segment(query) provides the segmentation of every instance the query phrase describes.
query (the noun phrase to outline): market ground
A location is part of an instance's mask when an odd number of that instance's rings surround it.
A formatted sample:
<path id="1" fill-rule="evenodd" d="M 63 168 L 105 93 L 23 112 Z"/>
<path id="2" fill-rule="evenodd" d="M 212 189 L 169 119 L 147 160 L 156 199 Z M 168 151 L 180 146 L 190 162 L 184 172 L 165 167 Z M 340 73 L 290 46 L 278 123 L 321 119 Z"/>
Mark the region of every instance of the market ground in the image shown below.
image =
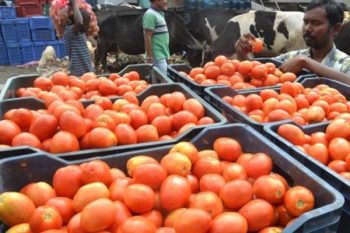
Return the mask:
<path id="1" fill-rule="evenodd" d="M 8 78 L 19 75 L 34 74 L 38 72 L 36 72 L 36 68 L 37 66 L 22 67 L 12 66 L 0 66 L 0 88 L 3 86 Z"/>

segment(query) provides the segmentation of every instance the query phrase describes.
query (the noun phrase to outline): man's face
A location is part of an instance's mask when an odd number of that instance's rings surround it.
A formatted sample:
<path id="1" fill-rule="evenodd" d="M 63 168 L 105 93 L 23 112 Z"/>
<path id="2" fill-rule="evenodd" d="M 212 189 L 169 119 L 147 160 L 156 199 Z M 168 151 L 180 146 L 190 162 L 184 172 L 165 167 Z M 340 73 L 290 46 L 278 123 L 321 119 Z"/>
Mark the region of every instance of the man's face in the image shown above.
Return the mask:
<path id="1" fill-rule="evenodd" d="M 166 10 L 167 8 L 167 0 L 155 0 L 155 2 L 158 8 L 162 10 Z"/>
<path id="2" fill-rule="evenodd" d="M 333 27 L 329 23 L 326 13 L 325 9 L 322 7 L 317 7 L 313 9 L 305 12 L 304 19 L 303 31 L 303 35 L 306 45 L 312 48 L 317 48 L 325 46 L 329 43 L 333 43 Z"/>

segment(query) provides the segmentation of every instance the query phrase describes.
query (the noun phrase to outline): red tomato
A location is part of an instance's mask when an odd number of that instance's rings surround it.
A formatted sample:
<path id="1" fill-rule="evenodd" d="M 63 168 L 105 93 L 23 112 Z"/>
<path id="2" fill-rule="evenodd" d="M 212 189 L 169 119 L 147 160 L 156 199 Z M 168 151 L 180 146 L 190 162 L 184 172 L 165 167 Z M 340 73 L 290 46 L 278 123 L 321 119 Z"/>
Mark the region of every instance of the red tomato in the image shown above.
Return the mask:
<path id="1" fill-rule="evenodd" d="M 49 206 L 39 206 L 33 213 L 29 221 L 30 227 L 32 231 L 36 233 L 38 232 L 42 232 L 46 230 L 55 229 L 60 229 L 62 226 L 62 218 L 56 208 Z"/>

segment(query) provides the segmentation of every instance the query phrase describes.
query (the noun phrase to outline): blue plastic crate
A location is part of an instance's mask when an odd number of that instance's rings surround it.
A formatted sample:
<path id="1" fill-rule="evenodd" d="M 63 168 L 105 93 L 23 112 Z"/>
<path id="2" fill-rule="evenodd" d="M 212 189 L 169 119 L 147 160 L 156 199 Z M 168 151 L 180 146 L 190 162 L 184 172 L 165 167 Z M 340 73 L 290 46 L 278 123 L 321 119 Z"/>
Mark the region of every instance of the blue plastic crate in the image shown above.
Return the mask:
<path id="1" fill-rule="evenodd" d="M 1 23 L 1 28 L 4 41 L 9 42 L 17 42 L 17 36 L 16 23 L 16 19 L 3 19 L 5 20 L 1 20 L 0 25 Z"/>
<path id="2" fill-rule="evenodd" d="M 0 6 L 0 19 L 12 19 L 16 18 L 16 11 L 15 7 L 4 6 Z"/>
<path id="3" fill-rule="evenodd" d="M 23 63 L 28 63 L 26 62 L 34 61 L 35 59 L 35 55 L 33 42 L 20 42 L 21 49 L 23 61 Z"/>
<path id="4" fill-rule="evenodd" d="M 58 44 L 59 48 L 58 56 L 59 58 L 63 58 L 68 55 L 67 54 L 67 53 L 65 45 L 64 40 L 59 40 Z"/>
<path id="5" fill-rule="evenodd" d="M 7 50 L 9 62 L 9 64 L 22 64 L 23 62 L 21 50 L 20 45 L 19 43 L 7 43 Z"/>
<path id="6" fill-rule="evenodd" d="M 51 41 L 56 40 L 56 34 L 55 30 L 49 29 L 34 29 L 36 30 L 31 30 L 32 40 L 35 41 Z"/>
<path id="7" fill-rule="evenodd" d="M 2 31 L 0 27 L 0 42 L 2 42 L 3 41 Z M 1 26 L 0 26 L 1 27 Z"/>
<path id="8" fill-rule="evenodd" d="M 315 196 L 315 208 L 297 218 L 282 231 L 285 233 L 337 232 L 337 228 L 341 210 L 344 203 L 344 199 L 339 192 L 325 182 L 300 163 L 284 152 L 272 144 L 261 135 L 248 126 L 240 124 L 226 125 L 204 129 L 201 133 L 190 141 L 200 150 L 208 149 L 213 147 L 213 142 L 219 137 L 230 137 L 236 139 L 241 145 L 243 151 L 249 153 L 255 153 L 262 152 L 268 154 L 273 162 L 273 171 L 284 176 L 290 185 L 301 185 L 311 190 Z M 86 159 L 77 161 L 65 161 L 54 156 L 49 156 L 44 152 L 35 154 L 0 160 L 0 192 L 11 191 L 18 191 L 25 185 L 32 182 L 44 181 L 52 184 L 52 177 L 57 169 L 65 166 L 74 164 L 78 165 L 89 160 Z M 110 167 L 122 169 L 126 173 L 126 166 L 128 159 L 141 154 L 151 156 L 160 161 L 163 156 L 167 154 L 173 145 L 132 151 L 124 153 L 110 153 L 104 157 L 94 157 L 106 162 Z M 17 174 L 26 174 L 24 177 Z"/>
<path id="9" fill-rule="evenodd" d="M 42 29 L 54 29 L 53 23 L 51 17 L 45 16 L 33 16 L 29 18 L 29 22 L 30 28 L 31 30 Z"/>
<path id="10" fill-rule="evenodd" d="M 217 86 L 215 87 L 209 87 L 205 89 L 206 94 L 204 96 L 206 100 L 214 106 L 227 118 L 229 122 L 236 122 L 248 124 L 256 129 L 261 132 L 263 132 L 263 126 L 267 125 L 271 123 L 260 123 L 254 120 L 247 115 L 223 100 L 222 98 L 225 96 L 229 96 L 233 97 L 239 94 L 247 95 L 252 94 L 260 94 L 261 90 L 251 90 L 243 92 L 238 92 L 228 87 Z M 301 81 L 301 84 L 305 87 L 312 88 L 319 84 L 325 84 L 338 90 L 342 94 L 346 97 L 346 99 L 350 100 L 350 86 L 335 80 L 320 77 L 312 78 L 308 77 Z M 279 92 L 279 88 L 272 88 L 278 92 Z"/>
<path id="11" fill-rule="evenodd" d="M 19 41 L 31 41 L 31 35 L 28 22 L 28 18 L 17 18 L 16 21 L 16 23 L 17 37 Z"/>
<path id="12" fill-rule="evenodd" d="M 8 57 L 6 45 L 5 43 L 0 42 L 0 65 L 4 65 L 8 64 Z"/>
<path id="13" fill-rule="evenodd" d="M 294 145 L 285 139 L 278 135 L 277 131 L 278 127 L 282 124 L 289 123 L 296 125 L 294 122 L 288 121 L 272 124 L 264 127 L 264 130 L 270 138 L 274 143 L 303 164 L 311 170 L 317 175 L 327 182 L 333 187 L 337 189 L 345 198 L 345 203 L 340 221 L 338 233 L 350 232 L 350 181 L 340 175 L 325 165 L 303 152 Z M 329 122 L 322 123 L 300 127 L 304 133 L 309 134 L 316 132 L 325 132 Z"/>

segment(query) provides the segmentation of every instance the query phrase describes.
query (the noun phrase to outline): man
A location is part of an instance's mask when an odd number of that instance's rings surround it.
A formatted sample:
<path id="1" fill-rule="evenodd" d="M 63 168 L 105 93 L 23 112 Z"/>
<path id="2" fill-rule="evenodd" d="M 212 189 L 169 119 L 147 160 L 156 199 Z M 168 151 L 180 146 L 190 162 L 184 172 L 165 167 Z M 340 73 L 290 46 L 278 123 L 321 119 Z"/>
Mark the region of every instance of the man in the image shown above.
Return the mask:
<path id="1" fill-rule="evenodd" d="M 94 67 L 92 66 L 92 62 L 87 45 L 86 33 L 89 28 L 91 17 L 88 12 L 82 9 L 79 9 L 77 4 L 74 0 L 70 0 L 70 4 L 74 13 L 69 17 L 68 24 L 65 29 L 64 33 L 64 37 L 67 53 L 69 57 L 69 61 L 68 68 L 71 75 L 80 76 L 87 72 L 94 71 Z"/>
<path id="2" fill-rule="evenodd" d="M 343 10 L 342 6 L 333 0 L 312 0 L 309 4 L 304 15 L 303 36 L 308 49 L 293 51 L 278 56 L 275 58 L 281 60 L 284 62 L 280 68 L 282 71 L 287 72 L 287 71 L 297 73 L 304 68 L 319 76 L 328 77 L 341 81 L 350 81 L 350 57 L 336 48 L 334 44 L 334 39 L 340 30 L 343 20 Z M 235 46 L 237 53 L 237 57 L 240 59 L 247 59 L 247 54 L 253 49 L 248 41 L 256 39 L 251 33 L 243 35 L 236 43 Z"/>
<path id="3" fill-rule="evenodd" d="M 143 23 L 144 35 L 146 58 L 146 62 L 154 64 L 162 73 L 166 74 L 167 70 L 167 60 L 170 56 L 169 47 L 169 35 L 163 11 L 167 9 L 166 8 L 167 0 L 151 0 L 151 6 L 145 13 L 143 17 Z"/>

